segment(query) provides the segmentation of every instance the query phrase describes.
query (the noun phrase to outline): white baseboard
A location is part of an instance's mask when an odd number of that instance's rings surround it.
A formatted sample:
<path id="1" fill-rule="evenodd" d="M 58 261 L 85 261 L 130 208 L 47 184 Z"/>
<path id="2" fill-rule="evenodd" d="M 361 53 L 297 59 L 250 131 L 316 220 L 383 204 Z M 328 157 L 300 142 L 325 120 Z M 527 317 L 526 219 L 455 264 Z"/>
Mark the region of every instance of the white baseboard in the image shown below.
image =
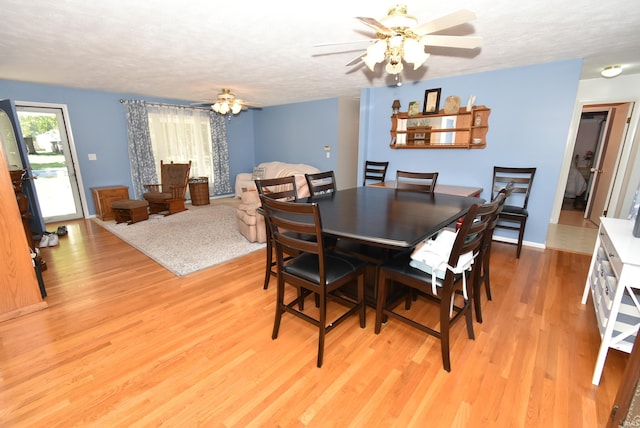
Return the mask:
<path id="1" fill-rule="evenodd" d="M 539 243 L 528 241 L 523 240 L 522 245 L 524 246 L 542 249 L 546 249 L 546 245 L 542 243 Z M 517 239 L 498 236 L 494 235 L 493 240 L 496 241 L 514 244 L 517 244 Z"/>

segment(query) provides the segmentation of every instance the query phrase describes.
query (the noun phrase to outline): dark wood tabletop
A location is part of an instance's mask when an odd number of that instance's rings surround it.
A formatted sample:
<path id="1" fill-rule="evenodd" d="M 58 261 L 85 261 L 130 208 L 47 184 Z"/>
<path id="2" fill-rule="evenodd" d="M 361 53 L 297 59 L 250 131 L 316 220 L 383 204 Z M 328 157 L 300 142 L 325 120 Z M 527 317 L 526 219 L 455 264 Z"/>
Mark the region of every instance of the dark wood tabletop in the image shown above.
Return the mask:
<path id="1" fill-rule="evenodd" d="M 472 196 L 479 197 L 483 190 L 483 187 L 471 186 L 466 186 L 452 185 L 437 183 L 435 189 L 435 193 L 441 193 L 462 196 Z M 397 188 L 395 179 L 383 182 L 368 184 L 368 186 L 378 187 Z M 402 187 L 402 184 L 399 186 Z"/>
<path id="2" fill-rule="evenodd" d="M 475 203 L 484 203 L 483 199 L 436 193 L 432 194 L 382 187 L 365 186 L 350 189 L 340 190 L 328 196 L 318 196 L 306 199 L 305 202 L 317 202 L 320 209 L 323 229 L 327 234 L 368 244 L 389 248 L 411 248 L 454 222 L 468 211 L 469 207 Z"/>

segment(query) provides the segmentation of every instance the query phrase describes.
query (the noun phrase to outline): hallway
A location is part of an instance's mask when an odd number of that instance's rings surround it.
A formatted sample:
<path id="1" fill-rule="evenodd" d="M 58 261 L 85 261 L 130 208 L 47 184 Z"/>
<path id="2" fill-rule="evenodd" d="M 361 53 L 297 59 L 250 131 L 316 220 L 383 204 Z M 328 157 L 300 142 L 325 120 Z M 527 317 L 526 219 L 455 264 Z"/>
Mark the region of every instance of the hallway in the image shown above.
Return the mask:
<path id="1" fill-rule="evenodd" d="M 564 201 L 559 219 L 558 224 L 550 224 L 547 235 L 546 247 L 566 251 L 588 254 L 592 254 L 596 241 L 598 226 L 584 218 L 584 209 L 574 207 L 572 201 Z"/>

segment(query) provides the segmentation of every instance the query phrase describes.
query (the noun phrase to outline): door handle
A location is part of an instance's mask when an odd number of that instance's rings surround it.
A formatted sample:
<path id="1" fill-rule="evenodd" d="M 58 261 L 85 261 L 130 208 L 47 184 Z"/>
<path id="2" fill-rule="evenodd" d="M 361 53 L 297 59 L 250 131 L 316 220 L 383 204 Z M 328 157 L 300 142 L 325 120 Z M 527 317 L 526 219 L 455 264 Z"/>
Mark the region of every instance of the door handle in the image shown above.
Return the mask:
<path id="1" fill-rule="evenodd" d="M 595 173 L 601 173 L 604 171 L 601 169 L 591 167 L 590 172 Z"/>

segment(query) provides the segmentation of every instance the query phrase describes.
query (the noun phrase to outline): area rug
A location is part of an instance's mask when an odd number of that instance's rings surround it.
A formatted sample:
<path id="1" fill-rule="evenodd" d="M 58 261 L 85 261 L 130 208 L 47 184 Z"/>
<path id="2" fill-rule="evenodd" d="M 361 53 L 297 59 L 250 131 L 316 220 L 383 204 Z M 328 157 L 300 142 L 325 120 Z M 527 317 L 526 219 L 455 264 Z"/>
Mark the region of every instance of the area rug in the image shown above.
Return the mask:
<path id="1" fill-rule="evenodd" d="M 184 276 L 264 248 L 265 244 L 248 242 L 237 230 L 235 208 L 225 205 L 208 205 L 204 206 L 189 206 L 189 210 L 168 216 L 151 215 L 148 220 L 129 225 L 124 223 L 106 222 L 94 219 L 99 224 L 166 268 L 177 276 Z"/>

